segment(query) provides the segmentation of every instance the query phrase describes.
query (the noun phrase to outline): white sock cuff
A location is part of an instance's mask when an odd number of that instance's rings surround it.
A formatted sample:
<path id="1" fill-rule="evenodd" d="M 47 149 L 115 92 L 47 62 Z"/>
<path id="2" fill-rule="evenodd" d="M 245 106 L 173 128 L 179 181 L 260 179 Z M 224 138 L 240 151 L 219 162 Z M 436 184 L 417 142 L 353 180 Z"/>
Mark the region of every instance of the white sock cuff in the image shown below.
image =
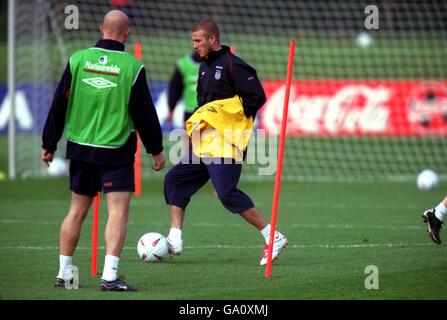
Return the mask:
<path id="1" fill-rule="evenodd" d="M 64 266 L 72 265 L 72 263 L 73 257 L 71 256 L 60 255 L 59 257 L 60 261 L 60 263 L 66 265 Z"/>
<path id="2" fill-rule="evenodd" d="M 271 226 L 269 223 L 265 228 L 261 230 L 261 232 L 265 239 L 265 241 L 268 245 L 270 238 Z M 275 238 L 277 234 L 278 236 L 278 232 L 279 231 L 275 230 L 275 235 L 274 239 Z"/>
<path id="3" fill-rule="evenodd" d="M 106 255 L 105 258 L 105 263 L 109 263 L 113 265 L 114 266 L 118 265 L 119 261 L 119 257 L 114 256 L 110 255 Z"/>
<path id="4" fill-rule="evenodd" d="M 169 233 L 168 237 L 173 240 L 181 240 L 182 236 L 182 230 L 177 228 L 171 228 Z"/>
<path id="5" fill-rule="evenodd" d="M 114 256 L 110 255 L 106 255 L 105 257 L 105 261 L 104 266 L 102 277 L 101 277 L 103 280 L 110 281 L 116 280 L 118 276 L 118 271 L 119 257 Z"/>
<path id="6" fill-rule="evenodd" d="M 265 240 L 265 241 L 268 245 L 270 238 L 271 226 L 269 223 L 265 228 L 261 230 L 261 234 L 264 236 Z M 277 238 L 276 237 L 279 233 L 276 229 L 275 232 L 275 237 L 273 238 Z"/>
<path id="7" fill-rule="evenodd" d="M 265 239 L 268 239 L 270 235 L 271 227 L 270 223 L 269 225 L 268 223 L 267 226 L 261 230 L 261 234 L 263 235 Z"/>
<path id="8" fill-rule="evenodd" d="M 435 209 L 435 215 L 439 220 L 443 221 L 445 215 L 447 211 L 447 209 L 443 202 L 441 202 Z"/>
<path id="9" fill-rule="evenodd" d="M 63 278 L 70 277 L 70 276 L 72 273 L 72 269 L 70 268 L 68 268 L 72 266 L 73 257 L 71 256 L 60 255 L 59 258 L 60 265 L 59 272 L 57 277 L 59 278 Z"/>

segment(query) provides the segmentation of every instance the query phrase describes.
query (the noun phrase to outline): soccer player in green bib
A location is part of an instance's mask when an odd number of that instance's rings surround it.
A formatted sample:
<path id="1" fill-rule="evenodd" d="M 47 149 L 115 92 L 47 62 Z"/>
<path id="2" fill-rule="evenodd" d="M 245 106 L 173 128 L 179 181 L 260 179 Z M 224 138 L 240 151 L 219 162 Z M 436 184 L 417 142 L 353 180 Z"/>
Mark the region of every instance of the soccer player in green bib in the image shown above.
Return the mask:
<path id="1" fill-rule="evenodd" d="M 183 122 L 187 120 L 194 112 L 194 111 L 197 106 L 197 84 L 199 67 L 201 62 L 200 56 L 195 51 L 189 55 L 185 55 L 178 59 L 177 63 L 168 85 L 168 109 L 169 107 L 168 121 L 172 123 L 172 115 L 180 99 L 183 99 L 184 111 L 184 117 Z"/>
<path id="2" fill-rule="evenodd" d="M 136 130 L 147 152 L 153 155 L 153 169 L 157 171 L 164 167 L 164 162 L 161 127 L 147 84 L 144 65 L 131 55 L 124 52 L 124 43 L 130 32 L 128 17 L 122 11 L 112 10 L 107 13 L 100 28 L 102 39 L 98 41 L 94 47 L 78 51 L 73 54 L 56 89 L 42 135 L 42 160 L 50 166 L 64 129 L 67 139 L 66 157 L 70 160 L 70 188 L 72 192 L 70 209 L 60 228 L 60 267 L 54 286 L 69 288 L 73 280 L 73 255 L 80 237 L 81 227 L 96 194 L 102 190 L 106 196 L 108 217 L 105 229 L 106 255 L 100 286 L 102 291 L 138 291 L 119 278 L 118 269 L 119 259 L 125 240 L 131 195 L 134 190 L 134 157 L 137 141 Z"/>

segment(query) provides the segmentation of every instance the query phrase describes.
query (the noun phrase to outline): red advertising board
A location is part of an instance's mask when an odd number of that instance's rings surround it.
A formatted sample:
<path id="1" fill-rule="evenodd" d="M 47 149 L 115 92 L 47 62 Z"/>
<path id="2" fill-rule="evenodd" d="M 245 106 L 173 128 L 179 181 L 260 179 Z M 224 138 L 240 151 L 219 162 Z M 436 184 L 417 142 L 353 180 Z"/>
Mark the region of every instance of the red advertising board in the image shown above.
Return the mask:
<path id="1" fill-rule="evenodd" d="M 447 81 L 410 81 L 388 80 L 353 80 L 349 81 L 331 80 L 300 80 L 292 83 L 287 128 L 288 134 L 299 136 L 407 136 L 434 135 L 447 135 Z M 274 130 L 278 131 L 281 124 L 285 85 L 282 81 L 266 81 L 263 83 L 267 96 L 267 102 L 261 110 L 259 117 L 259 127 L 270 131 Z"/>

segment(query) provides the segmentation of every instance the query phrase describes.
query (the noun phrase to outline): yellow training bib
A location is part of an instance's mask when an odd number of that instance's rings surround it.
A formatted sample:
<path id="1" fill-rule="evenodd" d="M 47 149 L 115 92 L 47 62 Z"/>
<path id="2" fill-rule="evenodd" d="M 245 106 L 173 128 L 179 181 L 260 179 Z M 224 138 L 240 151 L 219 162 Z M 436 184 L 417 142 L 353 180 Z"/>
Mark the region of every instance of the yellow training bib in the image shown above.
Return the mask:
<path id="1" fill-rule="evenodd" d="M 247 118 L 244 113 L 241 98 L 237 95 L 232 98 L 217 100 L 208 103 L 199 108 L 186 122 L 187 135 L 191 138 L 193 153 L 199 157 L 209 157 L 232 158 L 238 161 L 243 161 L 243 153 L 247 148 L 251 134 L 253 130 L 253 117 Z"/>

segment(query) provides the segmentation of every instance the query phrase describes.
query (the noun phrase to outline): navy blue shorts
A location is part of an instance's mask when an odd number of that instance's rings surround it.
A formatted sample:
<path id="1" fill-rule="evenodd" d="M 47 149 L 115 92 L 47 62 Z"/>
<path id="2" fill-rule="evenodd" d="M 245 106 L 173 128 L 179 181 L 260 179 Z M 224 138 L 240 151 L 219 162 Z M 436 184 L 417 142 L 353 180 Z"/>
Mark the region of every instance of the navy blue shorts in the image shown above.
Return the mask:
<path id="1" fill-rule="evenodd" d="M 242 168 L 242 164 L 233 163 L 223 164 L 223 160 L 221 164 L 210 163 L 206 164 L 201 161 L 200 163 L 180 163 L 171 168 L 164 178 L 164 190 L 165 200 L 168 205 L 173 205 L 185 209 L 189 203 L 192 195 L 200 189 L 207 181 L 211 179 L 212 183 L 223 206 L 233 213 L 241 213 L 254 207 L 252 200 L 247 195 L 237 188 L 241 173 Z"/>
<path id="2" fill-rule="evenodd" d="M 105 193 L 110 192 L 126 192 L 124 191 L 134 192 L 135 188 L 134 175 L 134 165 L 132 164 L 115 166 L 103 165 L 98 165 L 76 160 L 70 160 L 70 189 L 75 193 L 83 195 L 94 196 L 101 191 Z"/>

